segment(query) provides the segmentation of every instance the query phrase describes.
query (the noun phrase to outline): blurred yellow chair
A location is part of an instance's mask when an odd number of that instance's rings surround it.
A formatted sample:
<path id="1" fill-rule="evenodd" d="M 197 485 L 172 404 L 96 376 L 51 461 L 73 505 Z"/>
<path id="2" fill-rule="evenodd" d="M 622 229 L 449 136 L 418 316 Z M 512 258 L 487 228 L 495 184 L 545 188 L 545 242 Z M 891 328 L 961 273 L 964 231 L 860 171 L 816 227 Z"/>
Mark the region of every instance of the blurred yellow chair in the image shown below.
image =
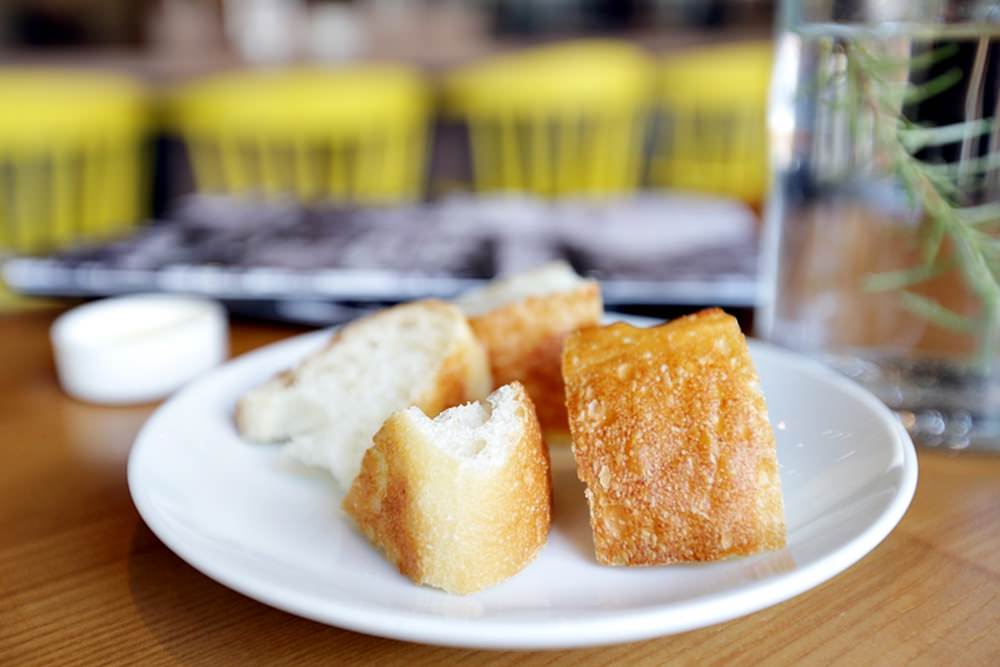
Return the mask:
<path id="1" fill-rule="evenodd" d="M 763 199 L 767 185 L 767 139 L 765 115 L 774 48 L 770 42 L 752 42 L 677 52 L 661 61 L 658 79 L 659 115 L 650 164 L 650 183 L 655 186 L 693 190 L 730 195 L 758 205 Z"/>
<path id="2" fill-rule="evenodd" d="M 449 76 L 445 83 L 445 103 L 447 111 L 465 121 L 469 130 L 475 190 L 482 191 L 523 191 L 545 196 L 578 195 L 605 195 L 632 191 L 639 185 L 646 108 L 649 92 L 650 64 L 641 51 L 627 43 L 607 40 L 584 40 L 517 52 L 467 67 Z"/>
<path id="3" fill-rule="evenodd" d="M 405 67 L 369 65 L 340 69 L 303 68 L 299 69 L 241 71 L 207 78 L 177 91 L 170 106 L 170 119 L 185 141 L 192 162 L 197 190 L 204 192 L 245 193 L 268 196 L 293 196 L 306 201 L 325 199 L 363 203 L 387 203 L 417 199 L 421 194 L 424 179 L 429 97 L 423 78 Z"/>
<path id="4" fill-rule="evenodd" d="M 141 87 L 127 78 L 81 71 L 0 67 L 0 254 L 44 252 L 84 240 L 94 240 L 114 235 L 146 218 L 148 205 L 146 155 L 143 147 L 148 126 L 147 99 Z"/>

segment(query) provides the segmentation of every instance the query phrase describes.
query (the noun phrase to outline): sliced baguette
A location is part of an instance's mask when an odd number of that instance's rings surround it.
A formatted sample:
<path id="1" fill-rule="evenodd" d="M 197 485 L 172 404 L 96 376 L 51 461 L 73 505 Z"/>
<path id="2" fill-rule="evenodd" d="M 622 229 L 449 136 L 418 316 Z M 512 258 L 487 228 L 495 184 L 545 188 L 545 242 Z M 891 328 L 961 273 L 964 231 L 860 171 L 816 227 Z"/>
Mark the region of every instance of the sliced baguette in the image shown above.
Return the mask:
<path id="1" fill-rule="evenodd" d="M 374 437 L 374 446 L 366 452 L 361 469 L 342 505 L 372 543 L 381 549 L 400 572 L 416 582 L 459 594 L 468 594 L 495 584 L 520 571 L 535 557 L 546 541 L 551 516 L 551 485 L 548 452 L 543 443 L 531 400 L 520 384 L 516 383 L 497 388 L 485 401 L 450 408 L 431 420 L 416 406 L 393 414 Z"/>
<path id="2" fill-rule="evenodd" d="M 564 262 L 555 262 L 531 271 L 498 281 L 460 296 L 456 302 L 469 317 L 474 333 L 486 346 L 495 383 L 500 385 L 515 381 L 522 382 L 535 404 L 541 426 L 546 431 L 565 432 L 567 428 L 563 381 L 560 369 L 563 342 L 567 335 L 577 328 L 599 325 L 603 308 L 599 286 L 595 281 L 582 279 Z"/>
<path id="3" fill-rule="evenodd" d="M 414 405 L 432 416 L 448 407 L 487 396 L 492 384 L 485 352 L 473 334 L 461 310 L 450 304 L 429 299 L 389 308 L 340 328 L 324 348 L 308 357 L 297 366 L 252 390 L 239 401 L 236 411 L 236 426 L 246 438 L 266 442 L 289 442 L 289 453 L 303 463 L 328 468 L 345 491 L 350 487 L 375 432 L 392 412 Z"/>
<path id="4" fill-rule="evenodd" d="M 746 342 L 735 319 L 716 308 L 645 330 L 622 323 L 576 332 L 567 341 L 563 362 L 572 440 L 580 479 L 586 484 L 597 561 L 612 565 L 649 565 L 688 561 L 710 561 L 784 547 L 785 527 L 774 435 L 768 421 L 766 405 Z"/>

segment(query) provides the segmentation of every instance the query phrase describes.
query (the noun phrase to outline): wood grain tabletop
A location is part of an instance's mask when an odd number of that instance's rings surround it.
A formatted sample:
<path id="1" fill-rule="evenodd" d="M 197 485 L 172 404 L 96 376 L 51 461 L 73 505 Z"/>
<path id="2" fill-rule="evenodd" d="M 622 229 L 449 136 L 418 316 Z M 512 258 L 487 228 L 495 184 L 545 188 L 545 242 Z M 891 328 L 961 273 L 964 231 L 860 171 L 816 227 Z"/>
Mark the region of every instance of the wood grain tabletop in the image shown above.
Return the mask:
<path id="1" fill-rule="evenodd" d="M 676 636 L 596 649 L 531 653 L 457 650 L 375 638 L 311 622 L 268 607 L 221 586 L 191 568 L 163 546 L 139 518 L 126 490 L 126 461 L 134 436 L 154 407 L 110 408 L 83 404 L 66 397 L 57 386 L 47 335 L 54 311 L 0 316 L 0 665 L 126 664 L 161 665 L 326 664 L 432 665 L 475 664 L 523 665 L 804 664 L 887 665 L 1000 664 L 1000 458 L 919 451 L 920 478 L 913 504 L 897 529 L 868 556 L 836 578 L 787 602 L 740 619 Z M 289 326 L 233 323 L 232 348 L 234 355 L 301 331 Z"/>

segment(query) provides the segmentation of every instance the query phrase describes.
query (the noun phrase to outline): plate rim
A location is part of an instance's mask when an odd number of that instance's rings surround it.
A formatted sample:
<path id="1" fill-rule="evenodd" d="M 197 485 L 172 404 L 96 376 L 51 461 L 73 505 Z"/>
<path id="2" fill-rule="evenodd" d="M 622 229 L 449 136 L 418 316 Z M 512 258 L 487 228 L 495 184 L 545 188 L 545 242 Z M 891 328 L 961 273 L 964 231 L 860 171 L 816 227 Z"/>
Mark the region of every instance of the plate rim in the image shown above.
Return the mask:
<path id="1" fill-rule="evenodd" d="M 671 635 L 725 622 L 784 602 L 839 575 L 877 547 L 899 523 L 912 501 L 918 479 L 918 461 L 912 440 L 889 408 L 863 387 L 813 359 L 752 338 L 747 338 L 752 349 L 773 356 L 829 383 L 866 405 L 893 433 L 892 451 L 902 450 L 899 486 L 894 497 L 876 518 L 854 538 L 806 566 L 744 584 L 737 590 L 725 589 L 688 601 L 657 604 L 635 610 L 614 610 L 567 622 L 529 619 L 475 619 L 438 616 L 405 610 L 393 610 L 332 597 L 317 603 L 315 599 L 259 578 L 234 575 L 169 528 L 140 482 L 140 462 L 160 418 L 172 404 L 214 377 L 219 370 L 238 364 L 251 364 L 254 357 L 281 346 L 306 345 L 306 339 L 322 339 L 337 327 L 290 336 L 234 357 L 174 394 L 147 418 L 133 442 L 127 462 L 127 482 L 132 501 L 145 524 L 166 547 L 196 570 L 236 592 L 283 611 L 321 623 L 384 638 L 463 648 L 519 650 L 556 649 L 606 645 Z M 657 324 L 661 320 L 604 313 L 642 327 Z"/>

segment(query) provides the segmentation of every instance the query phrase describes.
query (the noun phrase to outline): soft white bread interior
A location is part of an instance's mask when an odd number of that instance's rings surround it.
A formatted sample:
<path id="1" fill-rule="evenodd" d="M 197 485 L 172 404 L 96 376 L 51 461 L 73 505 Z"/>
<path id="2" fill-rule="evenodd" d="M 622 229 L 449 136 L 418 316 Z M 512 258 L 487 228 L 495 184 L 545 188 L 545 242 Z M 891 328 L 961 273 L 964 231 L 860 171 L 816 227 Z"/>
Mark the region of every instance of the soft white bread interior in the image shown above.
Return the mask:
<path id="1" fill-rule="evenodd" d="M 551 521 L 551 483 L 548 451 L 543 442 L 531 400 L 520 384 L 515 383 L 498 388 L 484 401 L 454 407 L 431 419 L 416 407 L 394 413 L 374 437 L 374 446 L 365 453 L 361 469 L 342 505 L 370 541 L 381 549 L 400 572 L 416 582 L 459 594 L 469 594 L 505 580 L 525 567 L 544 546 Z"/>
<path id="2" fill-rule="evenodd" d="M 542 429 L 554 432 L 566 431 L 567 425 L 564 401 L 564 386 L 560 368 L 563 343 L 567 335 L 576 329 L 599 324 L 603 309 L 599 286 L 596 281 L 580 278 L 566 262 L 553 262 L 522 274 L 498 280 L 461 296 L 455 301 L 469 317 L 473 330 L 487 348 L 494 382 L 498 385 L 520 380 L 534 401 Z"/>
<path id="3" fill-rule="evenodd" d="M 350 488 L 374 434 L 393 411 L 416 405 L 431 416 L 450 406 L 485 397 L 493 386 L 485 353 L 458 307 L 443 302 L 428 300 L 397 306 L 358 320 L 339 329 L 328 344 L 295 367 L 252 390 L 238 402 L 235 422 L 243 436 L 257 441 L 289 443 L 289 453 L 303 463 L 328 468 L 344 489 Z"/>
<path id="4" fill-rule="evenodd" d="M 784 547 L 785 525 L 774 434 L 768 421 L 766 405 L 747 344 L 735 319 L 714 308 L 655 327 L 637 328 L 621 322 L 574 333 L 567 341 L 563 364 L 574 453 L 580 478 L 586 485 L 597 561 L 614 565 L 644 565 L 691 561 L 710 561 Z"/>

